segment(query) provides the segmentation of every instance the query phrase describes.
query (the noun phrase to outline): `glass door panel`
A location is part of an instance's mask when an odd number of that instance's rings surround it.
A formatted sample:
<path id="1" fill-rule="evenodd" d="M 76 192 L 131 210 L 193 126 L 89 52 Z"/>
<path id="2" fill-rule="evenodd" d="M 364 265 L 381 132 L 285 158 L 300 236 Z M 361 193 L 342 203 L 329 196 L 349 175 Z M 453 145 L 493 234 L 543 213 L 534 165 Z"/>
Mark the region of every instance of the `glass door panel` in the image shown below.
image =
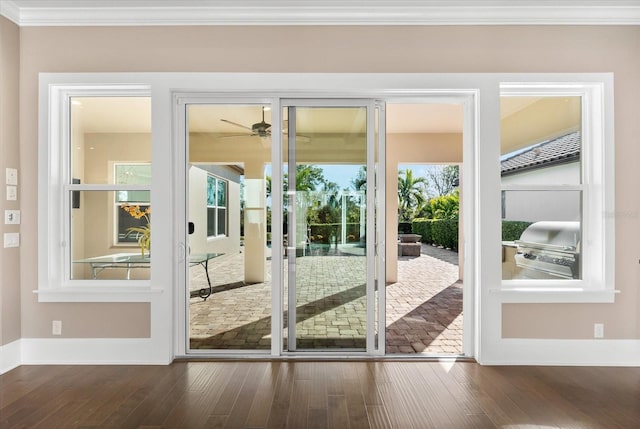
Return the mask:
<path id="1" fill-rule="evenodd" d="M 373 318 L 367 315 L 367 279 L 368 267 L 373 265 L 367 256 L 367 240 L 374 237 L 367 234 L 367 140 L 368 106 L 288 106 L 283 108 L 283 222 L 285 257 L 283 266 L 284 292 L 284 324 L 285 328 L 283 346 L 285 351 L 324 350 L 366 351 L 368 326 L 373 324 Z"/>
<path id="2" fill-rule="evenodd" d="M 223 353 L 229 350 L 235 353 L 239 350 L 265 352 L 271 349 L 271 284 L 269 271 L 271 251 L 269 231 L 268 189 L 271 153 L 270 106 L 261 104 L 246 105 L 236 104 L 197 104 L 187 104 L 188 155 L 187 160 L 187 220 L 190 224 L 188 244 L 188 271 L 187 280 L 189 333 L 188 346 L 190 352 L 213 350 Z"/>

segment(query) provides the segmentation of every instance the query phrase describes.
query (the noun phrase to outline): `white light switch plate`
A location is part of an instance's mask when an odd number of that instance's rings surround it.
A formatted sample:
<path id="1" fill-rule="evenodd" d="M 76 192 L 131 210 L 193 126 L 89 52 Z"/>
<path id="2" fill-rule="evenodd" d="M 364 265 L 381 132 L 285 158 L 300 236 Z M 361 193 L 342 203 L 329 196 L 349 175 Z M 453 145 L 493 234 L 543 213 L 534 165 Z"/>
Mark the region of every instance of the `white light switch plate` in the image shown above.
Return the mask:
<path id="1" fill-rule="evenodd" d="M 19 247 L 20 243 L 20 234 L 18 233 L 4 233 L 4 248 Z"/>
<path id="2" fill-rule="evenodd" d="M 13 168 L 6 168 L 6 185 L 18 185 L 18 170 Z"/>
<path id="3" fill-rule="evenodd" d="M 20 224 L 20 210 L 5 210 L 5 224 Z"/>
<path id="4" fill-rule="evenodd" d="M 17 200 L 17 186 L 12 186 L 8 185 L 7 187 L 6 185 L 6 200 L 10 201 L 14 201 Z"/>

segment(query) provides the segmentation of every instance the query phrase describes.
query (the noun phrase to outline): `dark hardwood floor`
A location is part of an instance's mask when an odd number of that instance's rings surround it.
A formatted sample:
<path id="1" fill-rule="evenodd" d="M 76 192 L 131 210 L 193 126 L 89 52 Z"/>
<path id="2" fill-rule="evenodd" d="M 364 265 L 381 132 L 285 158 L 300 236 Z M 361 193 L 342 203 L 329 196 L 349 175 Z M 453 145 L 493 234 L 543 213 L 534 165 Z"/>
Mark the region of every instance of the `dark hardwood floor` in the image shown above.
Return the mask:
<path id="1" fill-rule="evenodd" d="M 556 367 L 490 367 L 468 362 L 315 362 L 295 361 L 249 362 L 228 361 L 224 362 L 176 362 L 169 366 L 22 366 L 0 376 L 0 428 L 211 428 L 465 428 L 640 428 L 640 368 Z"/>

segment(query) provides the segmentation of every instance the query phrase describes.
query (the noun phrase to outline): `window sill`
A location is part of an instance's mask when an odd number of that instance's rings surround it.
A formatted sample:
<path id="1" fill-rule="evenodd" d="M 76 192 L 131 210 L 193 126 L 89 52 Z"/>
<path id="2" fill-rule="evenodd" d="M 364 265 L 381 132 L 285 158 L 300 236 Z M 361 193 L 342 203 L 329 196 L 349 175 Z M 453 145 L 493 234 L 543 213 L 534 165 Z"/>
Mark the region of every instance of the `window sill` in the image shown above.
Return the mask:
<path id="1" fill-rule="evenodd" d="M 116 287 L 94 286 L 74 286 L 46 289 L 41 289 L 32 291 L 38 296 L 38 302 L 151 302 L 152 298 L 157 295 L 163 293 L 163 289 L 154 289 L 147 286 L 132 286 Z"/>
<path id="2" fill-rule="evenodd" d="M 615 295 L 620 291 L 615 289 L 599 290 L 586 290 L 582 288 L 542 288 L 520 287 L 513 288 L 489 289 L 490 293 L 499 295 L 503 303 L 611 303 L 615 302 Z"/>

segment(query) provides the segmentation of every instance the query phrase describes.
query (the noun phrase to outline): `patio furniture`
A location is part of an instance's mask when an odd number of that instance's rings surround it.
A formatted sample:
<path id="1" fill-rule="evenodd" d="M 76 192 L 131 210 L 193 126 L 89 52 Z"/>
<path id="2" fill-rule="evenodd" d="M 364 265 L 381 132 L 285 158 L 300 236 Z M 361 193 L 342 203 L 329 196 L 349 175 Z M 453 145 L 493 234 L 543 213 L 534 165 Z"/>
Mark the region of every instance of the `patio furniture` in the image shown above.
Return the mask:
<path id="1" fill-rule="evenodd" d="M 80 264 L 87 264 L 91 267 L 93 279 L 97 279 L 98 274 L 103 271 L 109 269 L 126 269 L 126 279 L 130 281 L 131 270 L 139 268 L 150 269 L 151 258 L 147 255 L 144 256 L 139 253 L 118 253 L 113 254 L 82 259 L 73 261 L 73 263 Z M 208 261 L 217 257 L 224 255 L 224 253 L 195 253 L 189 255 L 189 266 L 201 265 L 204 268 L 208 284 L 208 288 L 203 288 L 198 291 L 198 295 L 205 300 L 212 294 L 212 287 L 208 271 Z"/>

